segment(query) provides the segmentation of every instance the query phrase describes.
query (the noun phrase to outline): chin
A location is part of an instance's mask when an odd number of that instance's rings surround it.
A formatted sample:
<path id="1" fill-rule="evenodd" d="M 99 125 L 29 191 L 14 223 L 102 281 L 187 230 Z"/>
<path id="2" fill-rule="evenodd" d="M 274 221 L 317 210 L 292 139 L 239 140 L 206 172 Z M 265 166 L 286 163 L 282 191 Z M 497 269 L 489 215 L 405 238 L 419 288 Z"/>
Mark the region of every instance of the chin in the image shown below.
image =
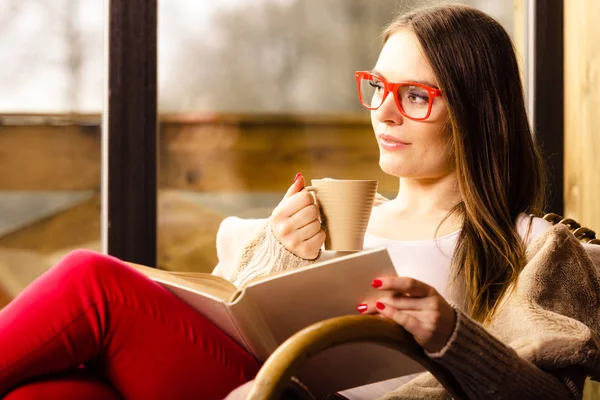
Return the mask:
<path id="1" fill-rule="evenodd" d="M 398 177 L 398 178 L 406 176 L 405 169 L 407 168 L 403 168 L 401 164 L 398 160 L 389 160 L 384 157 L 380 157 L 379 165 L 381 170 L 385 173 L 392 176 Z"/>

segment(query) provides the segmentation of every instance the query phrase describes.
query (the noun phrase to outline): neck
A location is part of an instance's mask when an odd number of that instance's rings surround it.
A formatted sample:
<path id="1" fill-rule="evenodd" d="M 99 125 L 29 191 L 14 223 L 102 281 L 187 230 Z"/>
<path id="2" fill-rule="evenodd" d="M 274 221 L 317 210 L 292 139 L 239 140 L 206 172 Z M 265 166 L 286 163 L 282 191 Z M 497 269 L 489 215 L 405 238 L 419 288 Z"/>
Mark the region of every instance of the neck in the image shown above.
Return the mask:
<path id="1" fill-rule="evenodd" d="M 443 177 L 434 179 L 418 179 L 400 178 L 399 190 L 398 195 L 393 201 L 395 208 L 402 212 L 404 211 L 409 212 L 413 215 L 426 215 L 431 216 L 437 213 L 447 213 L 462 200 L 459 190 L 457 178 L 454 172 Z"/>

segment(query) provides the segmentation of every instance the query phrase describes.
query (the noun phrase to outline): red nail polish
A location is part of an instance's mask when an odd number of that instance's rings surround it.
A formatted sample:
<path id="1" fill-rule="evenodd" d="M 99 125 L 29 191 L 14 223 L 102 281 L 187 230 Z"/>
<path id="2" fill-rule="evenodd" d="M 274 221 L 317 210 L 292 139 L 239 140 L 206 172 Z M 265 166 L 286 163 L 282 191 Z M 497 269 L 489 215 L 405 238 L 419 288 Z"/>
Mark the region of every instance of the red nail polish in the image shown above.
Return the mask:
<path id="1" fill-rule="evenodd" d="M 378 288 L 382 286 L 382 281 L 378 279 L 376 279 L 372 281 L 372 285 L 374 288 Z"/>
<path id="2" fill-rule="evenodd" d="M 376 303 L 376 308 L 380 310 L 381 310 L 385 309 L 385 305 L 383 303 L 379 302 Z"/>
<path id="3" fill-rule="evenodd" d="M 297 173 L 294 179 L 294 184 L 299 178 L 300 177 L 303 175 L 301 173 Z"/>
<path id="4" fill-rule="evenodd" d="M 357 306 L 357 310 L 361 313 L 365 312 L 367 309 L 367 305 L 365 304 L 360 304 Z"/>

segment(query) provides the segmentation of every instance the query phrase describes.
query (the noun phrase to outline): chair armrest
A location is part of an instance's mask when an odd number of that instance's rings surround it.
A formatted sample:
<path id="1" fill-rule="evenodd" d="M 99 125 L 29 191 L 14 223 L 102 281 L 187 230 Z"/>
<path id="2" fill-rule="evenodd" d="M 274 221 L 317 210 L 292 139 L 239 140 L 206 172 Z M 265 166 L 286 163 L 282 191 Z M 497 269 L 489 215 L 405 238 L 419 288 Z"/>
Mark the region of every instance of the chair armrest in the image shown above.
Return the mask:
<path id="1" fill-rule="evenodd" d="M 455 400 L 467 399 L 466 394 L 449 371 L 426 356 L 422 348 L 407 331 L 393 321 L 375 316 L 368 316 L 359 315 L 338 317 L 316 323 L 296 333 L 278 347 L 261 368 L 255 379 L 254 385 L 248 394 L 245 400 L 275 400 L 279 399 L 286 385 L 297 370 L 303 363 L 315 355 L 329 348 L 352 342 L 372 342 L 392 348 L 401 352 L 415 360 L 433 374 Z"/>

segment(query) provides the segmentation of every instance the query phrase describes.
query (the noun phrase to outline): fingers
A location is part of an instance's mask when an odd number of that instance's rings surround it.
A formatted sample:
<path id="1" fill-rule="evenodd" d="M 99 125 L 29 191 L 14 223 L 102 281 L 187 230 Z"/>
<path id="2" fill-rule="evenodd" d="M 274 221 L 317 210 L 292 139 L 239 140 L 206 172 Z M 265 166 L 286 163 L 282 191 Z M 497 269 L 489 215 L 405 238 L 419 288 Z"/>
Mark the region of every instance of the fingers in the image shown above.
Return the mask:
<path id="1" fill-rule="evenodd" d="M 319 208 L 315 203 L 315 200 L 310 192 L 304 189 L 305 181 L 302 175 L 298 174 L 283 199 L 273 212 L 271 216 L 271 228 L 275 236 L 284 247 L 296 255 L 304 259 L 315 259 L 319 254 L 320 249 L 325 241 L 325 233 L 321 228 Z"/>
<path id="2" fill-rule="evenodd" d="M 286 216 L 294 207 L 287 205 L 282 205 L 280 209 L 274 211 L 272 223 L 278 226 L 278 232 L 283 236 L 288 235 L 312 223 L 316 222 L 320 225 L 318 208 L 312 203 L 297 210 L 290 216 Z M 286 201 L 292 201 L 296 198 L 292 197 Z M 305 238 L 311 237 L 317 232 L 313 232 L 311 235 Z M 300 193 L 295 196 L 299 196 L 303 193 Z"/>
<path id="3" fill-rule="evenodd" d="M 424 312 L 420 311 L 417 311 L 418 307 L 413 305 L 413 309 L 407 310 L 400 310 L 390 306 L 382 301 L 378 302 L 373 302 L 360 304 L 357 308 L 360 313 L 364 315 L 373 314 L 377 314 L 391 319 L 402 326 L 410 332 L 418 329 L 422 329 L 422 322 L 419 316 Z"/>
<path id="4" fill-rule="evenodd" d="M 302 258 L 311 259 L 315 259 L 319 255 L 319 251 L 325 241 L 326 235 L 324 231 L 319 228 L 319 232 L 309 239 L 304 241 L 300 246 L 301 249 L 306 256 Z"/>
<path id="5" fill-rule="evenodd" d="M 382 315 L 386 317 L 391 319 L 403 327 L 414 336 L 419 336 L 420 333 L 425 330 L 423 323 L 415 312 L 400 310 L 395 309 L 391 307 L 386 307 L 383 309 L 379 309 L 378 312 Z"/>
<path id="6" fill-rule="evenodd" d="M 313 196 L 307 191 L 302 190 L 285 199 L 281 202 L 277 208 L 277 213 L 279 217 L 287 218 L 292 216 L 304 208 L 315 204 Z"/>
<path id="7" fill-rule="evenodd" d="M 406 297 L 402 295 L 396 294 L 381 298 L 376 301 L 371 301 L 363 303 L 359 305 L 358 311 L 364 314 L 378 313 L 380 310 L 393 308 L 401 310 L 415 311 L 426 310 L 434 306 L 434 302 L 432 297 L 423 298 L 415 297 Z M 382 304 L 384 308 L 380 308 Z"/>
<path id="8" fill-rule="evenodd" d="M 309 204 L 301 209 L 290 217 L 290 225 L 295 229 L 300 229 L 305 226 L 315 221 L 319 222 L 320 213 L 318 207 L 314 204 Z"/>
<path id="9" fill-rule="evenodd" d="M 305 187 L 305 180 L 303 176 L 299 173 L 298 173 L 295 178 L 293 183 L 288 189 L 285 195 L 284 194 L 284 199 L 286 199 L 299 192 Z"/>
<path id="10" fill-rule="evenodd" d="M 417 338 L 426 337 L 431 336 L 431 332 L 435 330 L 438 319 L 438 313 L 434 310 L 427 308 L 424 299 L 416 298 L 398 298 L 388 297 L 376 302 L 367 303 L 359 305 L 358 310 L 363 315 L 370 314 L 374 314 L 391 319 L 400 325 Z"/>
<path id="11" fill-rule="evenodd" d="M 427 309 L 433 306 L 431 299 L 431 297 L 424 298 L 414 297 L 407 297 L 399 295 L 396 295 L 388 298 L 380 299 L 379 302 L 389 307 L 404 310 L 413 310 L 417 311 L 420 310 Z"/>
<path id="12" fill-rule="evenodd" d="M 314 221 L 310 223 L 299 229 L 295 229 L 287 228 L 281 230 L 282 235 L 285 239 L 286 244 L 292 248 L 296 248 L 300 246 L 304 242 L 309 240 L 313 238 L 321 229 L 321 225 L 318 220 L 314 220 Z"/>
<path id="13" fill-rule="evenodd" d="M 457 316 L 453 307 L 431 287 L 428 288 L 433 294 L 427 297 L 407 296 L 400 292 L 391 293 L 377 301 L 359 305 L 358 311 L 365 315 L 375 313 L 383 317 L 391 319 L 406 329 L 424 349 L 431 352 L 436 352 L 440 350 L 446 345 L 456 326 Z M 413 291 L 413 287 L 427 288 L 428 286 L 424 284 L 419 285 L 412 283 L 408 286 L 402 286 L 403 290 Z M 382 281 L 381 287 L 387 287 L 394 286 L 388 282 L 385 286 Z"/>
<path id="14" fill-rule="evenodd" d="M 417 297 L 425 297 L 437 294 L 437 291 L 432 287 L 416 279 L 408 277 L 403 277 L 393 276 L 391 277 L 384 277 L 376 279 L 373 281 L 372 285 L 378 289 L 392 291 L 400 293 L 406 296 Z"/>
<path id="15" fill-rule="evenodd" d="M 317 203 L 316 202 L 315 197 L 308 190 L 303 190 L 305 186 L 305 179 L 299 172 L 296 176 L 293 184 L 288 189 L 283 199 L 274 211 L 274 215 L 283 218 L 291 217 L 292 216 L 304 208 Z M 305 224 L 312 221 L 312 220 L 305 222 Z"/>
<path id="16" fill-rule="evenodd" d="M 455 328 L 457 319 L 456 312 L 451 307 L 432 310 L 424 310 L 420 311 L 412 310 L 400 310 L 384 305 L 384 308 L 378 307 L 377 310 L 379 314 L 396 322 L 407 330 L 423 348 L 430 352 L 438 352 L 446 346 Z"/>
<path id="17" fill-rule="evenodd" d="M 320 221 L 317 219 L 312 221 L 312 222 L 297 230 L 297 237 L 298 237 L 300 241 L 304 241 L 309 240 L 317 234 L 321 229 L 321 225 Z"/>

